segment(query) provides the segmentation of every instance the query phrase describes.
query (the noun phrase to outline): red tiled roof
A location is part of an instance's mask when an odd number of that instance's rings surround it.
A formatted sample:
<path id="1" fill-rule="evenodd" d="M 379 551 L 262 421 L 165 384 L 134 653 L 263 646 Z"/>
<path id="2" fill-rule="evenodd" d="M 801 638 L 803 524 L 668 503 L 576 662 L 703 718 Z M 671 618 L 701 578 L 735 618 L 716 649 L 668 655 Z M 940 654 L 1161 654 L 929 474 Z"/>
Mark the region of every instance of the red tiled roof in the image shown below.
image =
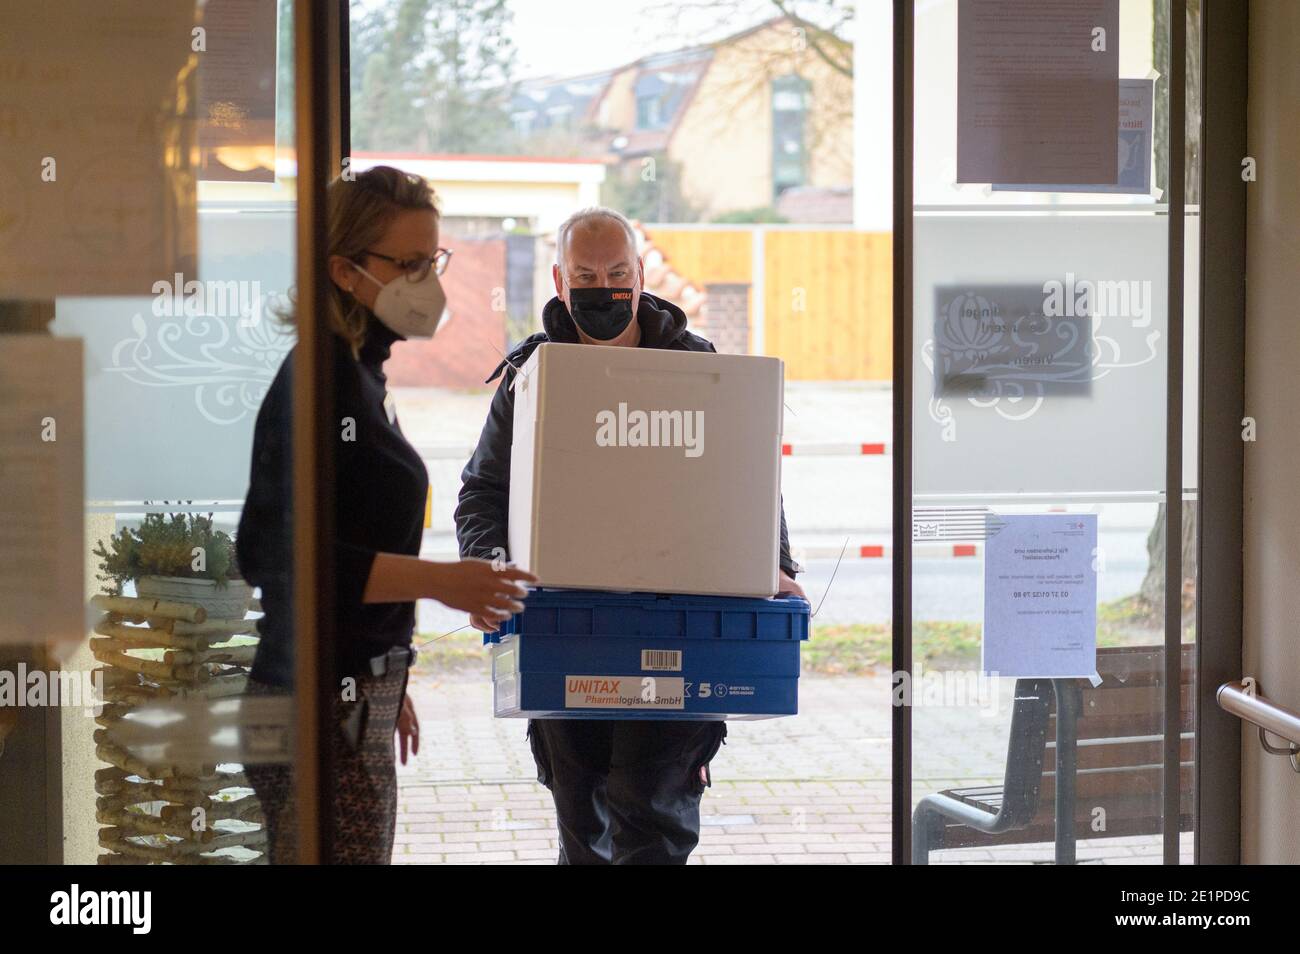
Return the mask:
<path id="1" fill-rule="evenodd" d="M 645 262 L 645 291 L 678 304 L 690 319 L 704 325 L 707 293 L 673 268 L 664 252 L 653 244 L 653 240 L 639 221 L 633 220 L 632 225 L 638 240 L 639 250 Z"/>

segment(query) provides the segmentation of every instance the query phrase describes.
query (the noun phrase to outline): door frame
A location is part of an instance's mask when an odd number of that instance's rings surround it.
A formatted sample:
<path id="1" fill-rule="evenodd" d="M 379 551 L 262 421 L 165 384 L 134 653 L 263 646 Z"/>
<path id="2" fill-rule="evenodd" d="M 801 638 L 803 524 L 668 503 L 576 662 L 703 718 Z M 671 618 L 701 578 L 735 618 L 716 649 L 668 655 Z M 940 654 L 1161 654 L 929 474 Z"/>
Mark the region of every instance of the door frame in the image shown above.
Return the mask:
<path id="1" fill-rule="evenodd" d="M 348 0 L 321 3 L 299 0 L 293 2 L 297 200 L 297 335 L 292 416 L 293 584 L 295 677 L 293 754 L 298 863 L 318 864 L 332 856 L 334 774 L 331 746 L 333 701 L 339 691 L 333 649 L 335 642 L 335 458 L 338 434 L 334 410 L 333 334 L 327 320 L 328 183 L 342 171 L 347 92 Z"/>
<path id="2" fill-rule="evenodd" d="M 1194 772 L 1194 863 L 1238 863 L 1240 858 L 1241 727 L 1214 702 L 1218 685 L 1241 676 L 1243 444 L 1238 438 L 1244 413 L 1245 229 L 1245 185 L 1239 172 L 1246 152 L 1247 5 L 1235 0 L 1202 0 L 1202 91 L 1197 479 L 1198 513 Z M 893 527 L 892 646 L 894 679 L 912 680 L 912 562 L 913 234 L 914 0 L 893 0 L 893 336 Z M 1168 246 L 1167 250 L 1169 315 L 1183 315 L 1186 0 L 1170 0 L 1170 133 Z M 1163 855 L 1166 865 L 1179 863 L 1179 718 L 1181 613 L 1165 613 L 1165 713 L 1164 744 L 1165 762 Z M 911 864 L 912 716 L 910 705 L 897 705 L 892 711 L 892 859 L 894 864 Z M 1181 514 L 1183 462 L 1183 322 L 1168 322 L 1166 481 L 1167 514 Z M 1181 606 L 1181 521 L 1166 521 L 1165 606 Z"/>
<path id="3" fill-rule="evenodd" d="M 1242 677 L 1244 452 L 1241 428 L 1245 414 L 1246 184 L 1242 177 L 1242 159 L 1247 156 L 1248 4 L 1235 0 L 1202 0 L 1201 237 L 1198 460 L 1199 513 L 1197 550 L 1195 762 L 1194 769 L 1195 858 L 1197 864 L 1239 864 L 1241 859 L 1241 802 L 1242 732 L 1240 721 L 1217 706 L 1217 687 Z"/>

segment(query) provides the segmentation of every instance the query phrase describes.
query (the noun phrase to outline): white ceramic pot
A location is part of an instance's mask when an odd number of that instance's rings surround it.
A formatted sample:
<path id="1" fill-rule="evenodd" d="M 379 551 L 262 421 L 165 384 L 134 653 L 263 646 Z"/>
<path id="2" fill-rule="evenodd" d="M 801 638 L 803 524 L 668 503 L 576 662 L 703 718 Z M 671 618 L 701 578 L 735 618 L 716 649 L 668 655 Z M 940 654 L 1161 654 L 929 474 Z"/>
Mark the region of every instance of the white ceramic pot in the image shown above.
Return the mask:
<path id="1" fill-rule="evenodd" d="M 198 605 L 205 609 L 209 619 L 243 619 L 252 600 L 253 588 L 243 579 L 231 579 L 222 587 L 211 579 L 147 576 L 136 580 L 137 595 L 142 598 L 163 600 Z"/>

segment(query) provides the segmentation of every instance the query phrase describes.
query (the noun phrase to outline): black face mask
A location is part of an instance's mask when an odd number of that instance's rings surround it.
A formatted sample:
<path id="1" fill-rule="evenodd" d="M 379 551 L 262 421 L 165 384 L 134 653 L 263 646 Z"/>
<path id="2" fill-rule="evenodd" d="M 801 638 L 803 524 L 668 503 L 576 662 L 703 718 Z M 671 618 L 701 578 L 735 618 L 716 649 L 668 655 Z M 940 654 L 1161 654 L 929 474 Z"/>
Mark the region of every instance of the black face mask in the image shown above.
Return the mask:
<path id="1" fill-rule="evenodd" d="M 628 327 L 634 316 L 631 288 L 571 288 L 569 294 L 569 311 L 578 327 L 590 338 L 600 341 L 607 341 L 618 337 Z"/>

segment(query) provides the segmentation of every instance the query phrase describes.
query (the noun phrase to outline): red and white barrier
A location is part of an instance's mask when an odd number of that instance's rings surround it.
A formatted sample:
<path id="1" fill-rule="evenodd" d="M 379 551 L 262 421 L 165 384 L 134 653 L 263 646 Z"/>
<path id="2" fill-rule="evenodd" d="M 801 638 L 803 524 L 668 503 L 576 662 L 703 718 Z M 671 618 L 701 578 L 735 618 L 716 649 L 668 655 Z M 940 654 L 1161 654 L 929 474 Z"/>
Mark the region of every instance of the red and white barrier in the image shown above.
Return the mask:
<path id="1" fill-rule="evenodd" d="M 982 556 L 983 544 L 971 543 L 948 544 L 944 543 L 917 543 L 912 546 L 913 559 L 927 559 L 974 558 Z M 894 553 L 891 545 L 859 545 L 843 548 L 843 559 L 890 559 Z M 807 560 L 839 559 L 842 547 L 833 546 L 814 546 L 792 549 L 792 555 L 797 562 L 801 563 Z"/>
<path id="2" fill-rule="evenodd" d="M 892 455 L 892 444 L 888 442 L 795 442 L 782 444 L 782 456 L 850 457 L 855 456 L 880 456 L 887 457 Z M 474 447 L 466 445 L 449 445 L 418 445 L 417 450 L 423 460 L 453 460 L 466 461 L 473 455 Z"/>
<path id="3" fill-rule="evenodd" d="M 797 442 L 782 444 L 782 456 L 829 456 L 833 457 L 852 456 L 889 456 L 892 452 L 890 443 L 884 442 L 864 443 L 842 442 Z"/>

